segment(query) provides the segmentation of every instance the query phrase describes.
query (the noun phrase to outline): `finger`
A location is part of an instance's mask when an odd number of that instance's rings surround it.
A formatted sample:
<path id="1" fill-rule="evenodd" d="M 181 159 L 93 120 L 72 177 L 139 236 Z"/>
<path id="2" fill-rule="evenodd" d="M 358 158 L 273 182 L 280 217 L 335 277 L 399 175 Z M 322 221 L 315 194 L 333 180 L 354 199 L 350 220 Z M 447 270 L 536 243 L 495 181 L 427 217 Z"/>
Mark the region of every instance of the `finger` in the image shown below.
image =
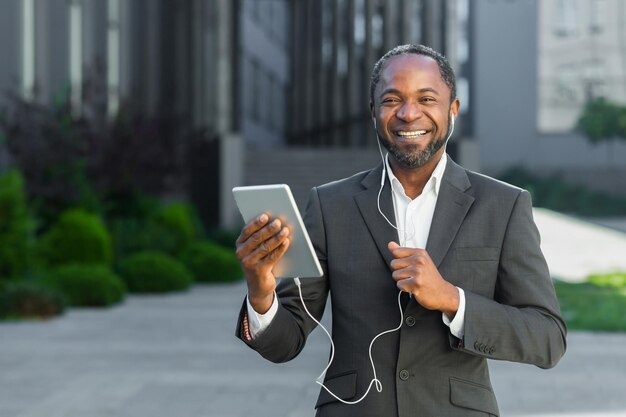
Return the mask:
<path id="1" fill-rule="evenodd" d="M 400 270 L 397 270 L 392 273 L 392 278 L 397 282 L 410 278 L 414 278 L 419 272 L 416 268 L 410 267 L 406 268 L 404 268 Z"/>
<path id="2" fill-rule="evenodd" d="M 290 241 L 288 237 L 287 236 L 279 245 L 279 246 L 269 253 L 266 257 L 269 262 L 274 263 L 275 263 L 282 258 L 282 257 L 286 252 L 289 247 Z"/>
<path id="3" fill-rule="evenodd" d="M 281 223 L 279 219 L 274 219 L 273 221 L 259 229 L 251 235 L 244 241 L 237 243 L 237 255 L 239 259 L 244 258 L 255 251 L 259 246 L 263 246 L 266 250 L 267 248 L 265 241 L 269 239 L 281 230 Z"/>
<path id="4" fill-rule="evenodd" d="M 280 248 L 283 243 L 289 235 L 289 230 L 287 227 L 283 227 L 280 232 L 275 234 L 270 238 L 264 241 L 256 247 L 246 259 L 248 263 L 256 263 L 263 260 L 266 260 L 271 262 L 277 260 L 276 255 L 269 257 L 275 250 Z"/>
<path id="5" fill-rule="evenodd" d="M 401 247 L 399 244 L 394 241 L 392 241 L 388 243 L 388 249 L 392 254 L 395 258 L 400 258 L 404 257 L 409 256 L 412 250 L 412 248 Z"/>
<path id="6" fill-rule="evenodd" d="M 269 216 L 267 213 L 263 213 L 253 219 L 244 226 L 236 242 L 238 244 L 242 243 L 248 240 L 251 235 L 259 230 L 266 225 L 269 220 Z"/>
<path id="7" fill-rule="evenodd" d="M 394 259 L 390 262 L 390 268 L 395 271 L 405 268 L 412 267 L 418 267 L 427 265 L 430 259 L 424 254 L 420 252 L 411 252 L 410 256 L 401 257 Z"/>
<path id="8" fill-rule="evenodd" d="M 412 294 L 417 294 L 417 290 L 415 287 L 415 278 L 411 276 L 408 277 L 397 281 L 396 284 L 397 288 L 404 292 L 406 292 Z"/>

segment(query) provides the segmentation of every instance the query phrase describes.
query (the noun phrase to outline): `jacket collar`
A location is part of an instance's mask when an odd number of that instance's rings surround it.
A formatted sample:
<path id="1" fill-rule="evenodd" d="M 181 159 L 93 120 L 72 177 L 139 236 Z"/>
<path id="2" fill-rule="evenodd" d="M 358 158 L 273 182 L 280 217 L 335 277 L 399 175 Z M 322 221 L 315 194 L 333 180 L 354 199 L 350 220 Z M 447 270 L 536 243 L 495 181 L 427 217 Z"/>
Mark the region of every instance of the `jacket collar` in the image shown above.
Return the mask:
<path id="1" fill-rule="evenodd" d="M 437 267 L 439 266 L 453 241 L 474 199 L 467 191 L 471 186 L 465 170 L 448 157 L 446 169 L 443 175 L 426 249 Z M 398 231 L 388 223 L 378 210 L 378 200 L 383 166 L 381 162 L 377 167 L 369 172 L 364 178 L 361 183 L 365 189 L 354 197 L 363 218 L 381 255 L 389 266 L 392 258 L 387 246 L 390 241 L 398 241 Z M 380 195 L 380 209 L 395 226 L 395 219 L 389 181 L 385 178 L 383 189 Z"/>

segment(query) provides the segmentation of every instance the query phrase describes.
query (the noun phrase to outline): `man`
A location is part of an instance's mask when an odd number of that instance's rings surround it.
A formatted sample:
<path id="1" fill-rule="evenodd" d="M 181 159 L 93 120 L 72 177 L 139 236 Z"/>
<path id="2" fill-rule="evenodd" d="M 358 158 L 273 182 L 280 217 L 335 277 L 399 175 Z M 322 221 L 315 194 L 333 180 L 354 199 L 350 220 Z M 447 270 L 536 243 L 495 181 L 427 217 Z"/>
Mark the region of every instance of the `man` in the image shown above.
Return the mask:
<path id="1" fill-rule="evenodd" d="M 409 294 L 403 301 L 404 322 L 399 331 L 381 336 L 373 346 L 372 355 L 383 390 L 371 392 L 356 405 L 347 405 L 322 389 L 316 405 L 318 416 L 499 416 L 498 406 L 491 387 L 486 358 L 528 363 L 544 368 L 554 367 L 564 353 L 566 332 L 532 216 L 528 192 L 466 170 L 454 163 L 444 152 L 459 108 L 453 72 L 444 56 L 424 46 L 404 45 L 387 52 L 373 68 L 370 108 L 377 135 L 389 154 L 377 168 L 312 190 L 304 220 L 324 272 L 323 278 L 303 280 L 304 301 L 313 315 L 320 319 L 330 293 L 335 357 L 323 384 L 343 401 L 357 400 L 365 393 L 373 376 L 368 353 L 369 342 L 381 332 L 396 327 L 400 318 L 397 302 L 398 289 Z M 264 213 L 244 227 L 237 243 L 237 254 L 246 275 L 248 292 L 236 334 L 264 357 L 275 362 L 289 361 L 300 352 L 315 324 L 306 314 L 292 280 L 282 280 L 278 288 L 271 269 L 289 247 L 289 229 Z"/>

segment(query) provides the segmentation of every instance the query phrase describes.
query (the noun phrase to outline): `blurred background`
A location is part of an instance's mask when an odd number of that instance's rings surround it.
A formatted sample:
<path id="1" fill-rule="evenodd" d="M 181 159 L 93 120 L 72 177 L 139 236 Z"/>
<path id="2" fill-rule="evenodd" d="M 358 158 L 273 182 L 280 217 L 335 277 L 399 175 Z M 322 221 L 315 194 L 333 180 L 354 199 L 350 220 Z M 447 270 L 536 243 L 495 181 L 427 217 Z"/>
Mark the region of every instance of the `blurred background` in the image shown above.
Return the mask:
<path id="1" fill-rule="evenodd" d="M 468 168 L 501 177 L 515 167 L 546 179 L 557 174 L 566 183 L 625 197 L 626 117 L 616 129 L 579 123 L 587 104 L 605 101 L 606 107 L 626 102 L 626 5 L 620 0 L 397 0 L 391 1 L 369 0 L 6 0 L 0 3 L 0 48 L 4 57 L 0 72 L 0 99 L 3 109 L 3 167 L 18 166 L 30 181 L 36 168 L 23 166 L 42 138 L 47 123 L 67 124 L 53 139 L 80 148 L 86 184 L 100 194 L 125 186 L 161 196 L 186 198 L 194 204 L 207 228 L 235 226 L 239 219 L 229 192 L 233 185 L 269 182 L 289 182 L 301 205 L 310 186 L 373 166 L 377 159 L 368 106 L 369 75 L 374 62 L 389 48 L 402 43 L 424 43 L 447 55 L 457 74 L 462 116 L 448 149 L 453 158 Z M 50 168 L 52 155 L 38 155 L 36 169 Z M 67 165 L 76 162 L 64 151 Z"/>
<path id="2" fill-rule="evenodd" d="M 235 185 L 289 183 L 300 208 L 304 209 L 310 187 L 374 167 L 380 159 L 369 112 L 369 76 L 374 62 L 395 44 L 423 43 L 445 54 L 455 70 L 462 108 L 448 152 L 461 165 L 530 190 L 535 206 L 573 218 L 610 227 L 574 234 L 580 224 L 542 216 L 537 217 L 553 276 L 571 281 L 555 283 L 569 328 L 626 332 L 626 142 L 626 2 L 619 0 L 1 0 L 0 11 L 0 318 L 7 322 L 26 317 L 48 317 L 60 314 L 65 307 L 106 306 L 120 303 L 127 295 L 179 291 L 197 282 L 235 282 L 235 288 L 219 286 L 201 290 L 202 297 L 231 297 L 235 311 L 245 290 L 232 248 L 242 223 L 230 191 Z M 1 323 L 0 333 L 19 332 L 1 342 L 15 355 L 34 339 L 48 343 L 56 337 L 41 332 L 22 339 L 20 329 Z M 4 390 L 0 410 L 3 415 L 33 401 Z M 194 320 L 206 306 L 197 298 L 174 307 L 194 307 L 183 320 Z M 85 338 L 80 326 L 53 351 L 60 355 L 71 338 L 74 347 Z M 150 325 L 118 335 L 123 346 L 132 338 L 128 334 L 151 329 Z M 6 370 L 3 389 L 23 377 Z M 584 268 L 571 262 L 585 256 L 596 259 Z M 220 322 L 224 340 L 231 336 L 231 328 Z M 2 401 L 25 399 L 11 410 Z M 243 356 L 235 356 L 224 369 L 231 369 Z M 234 322 L 233 311 L 221 319 Z"/>

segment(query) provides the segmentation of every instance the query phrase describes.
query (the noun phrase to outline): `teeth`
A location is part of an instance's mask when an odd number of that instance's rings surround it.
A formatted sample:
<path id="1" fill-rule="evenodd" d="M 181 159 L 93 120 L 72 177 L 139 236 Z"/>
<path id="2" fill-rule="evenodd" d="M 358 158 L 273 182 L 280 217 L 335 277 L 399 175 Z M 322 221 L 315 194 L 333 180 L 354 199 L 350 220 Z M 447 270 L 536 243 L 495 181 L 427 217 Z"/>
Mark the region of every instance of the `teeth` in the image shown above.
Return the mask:
<path id="1" fill-rule="evenodd" d="M 420 130 L 416 131 L 401 131 L 397 132 L 398 136 L 407 137 L 414 137 L 423 135 L 427 133 L 427 131 L 425 130 Z"/>

